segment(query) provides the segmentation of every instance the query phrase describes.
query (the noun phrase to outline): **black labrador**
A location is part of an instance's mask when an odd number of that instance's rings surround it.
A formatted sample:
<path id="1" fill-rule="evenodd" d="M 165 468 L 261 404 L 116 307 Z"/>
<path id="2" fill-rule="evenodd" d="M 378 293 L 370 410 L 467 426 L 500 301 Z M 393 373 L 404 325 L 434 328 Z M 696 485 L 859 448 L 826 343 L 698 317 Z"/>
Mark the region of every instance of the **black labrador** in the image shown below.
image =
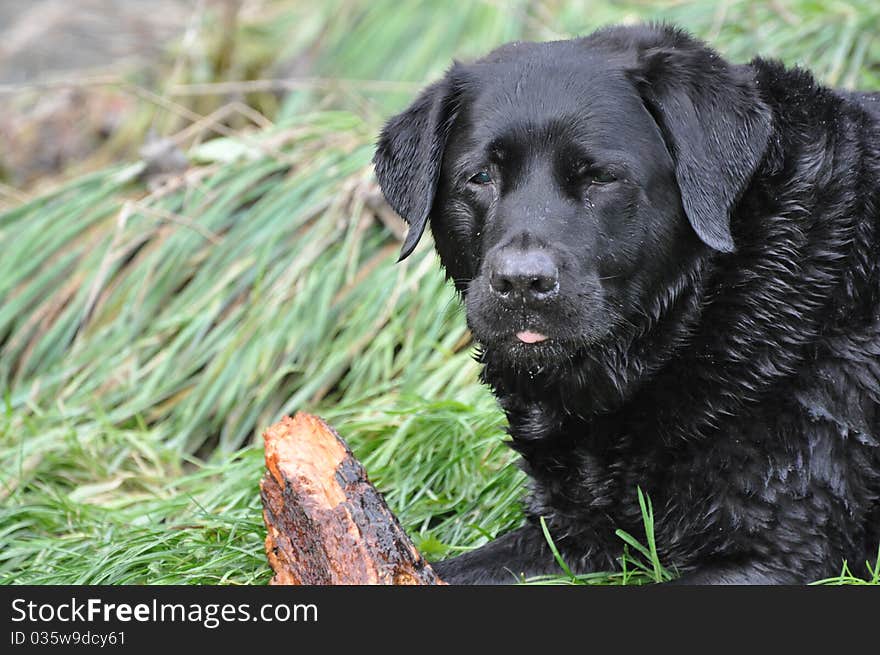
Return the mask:
<path id="1" fill-rule="evenodd" d="M 409 256 L 429 221 L 443 267 L 461 294 L 487 382 L 507 415 L 512 442 L 531 481 L 527 525 L 464 555 L 436 564 L 439 574 L 451 583 L 497 583 L 559 571 L 537 520 L 543 516 L 562 555 L 576 573 L 614 568 L 622 547 L 614 529 L 640 533 L 639 487 L 653 499 L 659 557 L 690 583 L 803 583 L 839 573 L 845 560 L 860 571 L 880 545 L 880 121 L 880 94 L 847 92 L 822 86 L 806 71 L 763 59 L 736 66 L 690 35 L 666 25 L 605 28 L 584 38 L 548 43 L 511 43 L 470 64 L 457 64 L 383 128 L 373 163 L 387 201 L 410 225 L 400 258 Z"/>

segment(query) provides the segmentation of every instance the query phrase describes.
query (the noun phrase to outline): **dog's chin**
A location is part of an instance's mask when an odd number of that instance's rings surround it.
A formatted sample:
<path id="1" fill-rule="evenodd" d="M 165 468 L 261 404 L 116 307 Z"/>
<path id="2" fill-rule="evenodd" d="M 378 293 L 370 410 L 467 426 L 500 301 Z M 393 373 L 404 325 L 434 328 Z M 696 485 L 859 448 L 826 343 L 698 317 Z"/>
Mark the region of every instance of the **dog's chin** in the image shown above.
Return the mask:
<path id="1" fill-rule="evenodd" d="M 602 341 L 603 337 L 608 331 L 592 325 L 579 327 L 535 325 L 531 326 L 519 326 L 503 329 L 499 326 L 493 326 L 481 320 L 469 318 L 468 322 L 475 340 L 479 345 L 484 358 L 515 372 L 526 373 L 531 375 L 552 371 L 560 367 L 569 367 L 574 359 Z"/>

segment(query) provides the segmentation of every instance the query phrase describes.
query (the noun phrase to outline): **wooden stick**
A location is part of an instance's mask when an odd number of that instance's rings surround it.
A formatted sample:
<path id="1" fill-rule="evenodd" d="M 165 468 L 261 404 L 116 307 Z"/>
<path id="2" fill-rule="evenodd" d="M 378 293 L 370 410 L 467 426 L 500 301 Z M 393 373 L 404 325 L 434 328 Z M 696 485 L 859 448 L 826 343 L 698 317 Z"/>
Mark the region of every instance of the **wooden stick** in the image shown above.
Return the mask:
<path id="1" fill-rule="evenodd" d="M 409 539 L 378 491 L 369 481 L 364 469 L 338 434 L 320 418 L 300 412 L 294 418 L 286 417 L 264 432 L 267 471 L 260 484 L 267 534 L 265 545 L 268 560 L 275 573 L 270 584 L 443 584 Z"/>

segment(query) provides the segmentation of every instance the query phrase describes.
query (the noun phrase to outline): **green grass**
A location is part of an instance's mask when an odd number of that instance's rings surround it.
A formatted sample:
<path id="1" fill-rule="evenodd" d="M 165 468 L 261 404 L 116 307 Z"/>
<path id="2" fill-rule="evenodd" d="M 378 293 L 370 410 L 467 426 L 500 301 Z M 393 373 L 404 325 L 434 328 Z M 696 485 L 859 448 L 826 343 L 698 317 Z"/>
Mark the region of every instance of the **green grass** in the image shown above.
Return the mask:
<path id="1" fill-rule="evenodd" d="M 479 384 L 463 316 L 427 242 L 404 264 L 395 265 L 398 243 L 376 211 L 378 195 L 369 162 L 380 121 L 409 100 L 421 84 L 440 74 L 453 57 L 469 58 L 507 40 L 561 38 L 619 20 L 667 18 L 688 27 L 740 61 L 758 53 L 805 63 L 829 82 L 880 89 L 880 7 L 872 0 L 824 4 L 799 0 L 781 3 L 708 1 L 591 3 L 589 13 L 566 1 L 468 3 L 451 15 L 448 3 L 338 0 L 326 3 L 279 3 L 264 25 L 249 25 L 247 43 L 279 57 L 309 56 L 314 82 L 291 93 L 271 114 L 275 126 L 193 146 L 191 170 L 157 191 L 144 188 L 137 163 L 102 169 L 0 214 L 0 536 L 0 581 L 8 583 L 262 583 L 268 580 L 258 488 L 263 466 L 259 433 L 281 415 L 303 409 L 321 414 L 346 437 L 420 549 L 431 559 L 458 553 L 520 524 L 524 480 L 503 440 L 503 419 L 488 391 Z M 650 503 L 642 495 L 646 535 L 621 534 L 621 569 L 588 576 L 566 576 L 538 582 L 640 583 L 667 579 L 670 574 L 656 558 Z M 849 568 L 832 582 L 852 582 Z"/>
<path id="2" fill-rule="evenodd" d="M 525 584 L 567 584 L 572 585 L 607 584 L 631 585 L 666 582 L 677 577 L 661 563 L 654 537 L 654 516 L 650 498 L 637 488 L 636 493 L 642 514 L 645 533 L 645 545 L 638 538 L 622 530 L 617 530 L 616 534 L 621 540 L 622 553 L 619 559 L 620 570 L 615 572 L 596 572 L 585 574 L 574 574 L 556 546 L 543 517 L 539 519 L 545 538 L 557 563 L 562 571 L 561 575 L 540 576 L 522 580 Z"/>
<path id="3" fill-rule="evenodd" d="M 848 562 L 844 562 L 841 572 L 839 576 L 817 581 L 813 583 L 819 585 L 823 584 L 834 585 L 848 584 L 855 585 L 880 585 L 880 549 L 878 549 L 878 554 L 875 562 L 867 561 L 864 563 L 865 569 L 863 570 L 857 565 L 851 568 Z"/>

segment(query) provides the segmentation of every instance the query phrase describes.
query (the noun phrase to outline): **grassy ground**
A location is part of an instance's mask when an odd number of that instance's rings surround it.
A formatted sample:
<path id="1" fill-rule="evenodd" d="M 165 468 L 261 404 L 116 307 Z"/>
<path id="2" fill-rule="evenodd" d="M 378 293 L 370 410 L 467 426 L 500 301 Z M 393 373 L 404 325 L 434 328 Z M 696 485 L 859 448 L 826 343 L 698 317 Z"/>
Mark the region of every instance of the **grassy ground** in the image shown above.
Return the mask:
<path id="1" fill-rule="evenodd" d="M 7 583 L 265 583 L 269 576 L 262 549 L 263 529 L 257 487 L 263 468 L 259 432 L 281 414 L 303 409 L 321 414 L 344 434 L 420 548 L 431 559 L 478 545 L 519 524 L 523 480 L 503 442 L 503 419 L 489 393 L 479 385 L 463 317 L 426 244 L 404 264 L 395 265 L 398 227 L 379 202 L 369 163 L 380 122 L 456 58 L 468 58 L 506 40 L 560 38 L 623 19 L 664 18 L 681 23 L 740 61 L 758 53 L 807 64 L 826 82 L 880 89 L 880 6 L 873 0 L 854 0 L 826 5 L 813 2 L 591 2 L 589 11 L 569 1 L 463 3 L 451 14 L 448 3 L 337 0 L 325 3 L 269 3 L 265 18 L 241 28 L 240 41 L 308 67 L 308 73 L 286 97 L 265 93 L 272 84 L 244 87 L 243 98 L 266 115 L 259 129 L 223 126 L 227 136 L 200 144 L 185 133 L 191 167 L 156 186 L 144 184 L 144 163 L 121 164 L 82 176 L 0 214 L 0 579 Z M 621 535 L 622 569 L 580 579 L 565 575 L 551 582 L 637 583 L 669 576 L 650 548 L 650 514 L 646 511 L 646 534 Z M 232 93 L 216 81 L 196 86 L 179 74 L 159 91 L 151 124 L 174 126 L 213 110 L 188 100 Z M 855 581 L 846 570 L 837 582 Z"/>

